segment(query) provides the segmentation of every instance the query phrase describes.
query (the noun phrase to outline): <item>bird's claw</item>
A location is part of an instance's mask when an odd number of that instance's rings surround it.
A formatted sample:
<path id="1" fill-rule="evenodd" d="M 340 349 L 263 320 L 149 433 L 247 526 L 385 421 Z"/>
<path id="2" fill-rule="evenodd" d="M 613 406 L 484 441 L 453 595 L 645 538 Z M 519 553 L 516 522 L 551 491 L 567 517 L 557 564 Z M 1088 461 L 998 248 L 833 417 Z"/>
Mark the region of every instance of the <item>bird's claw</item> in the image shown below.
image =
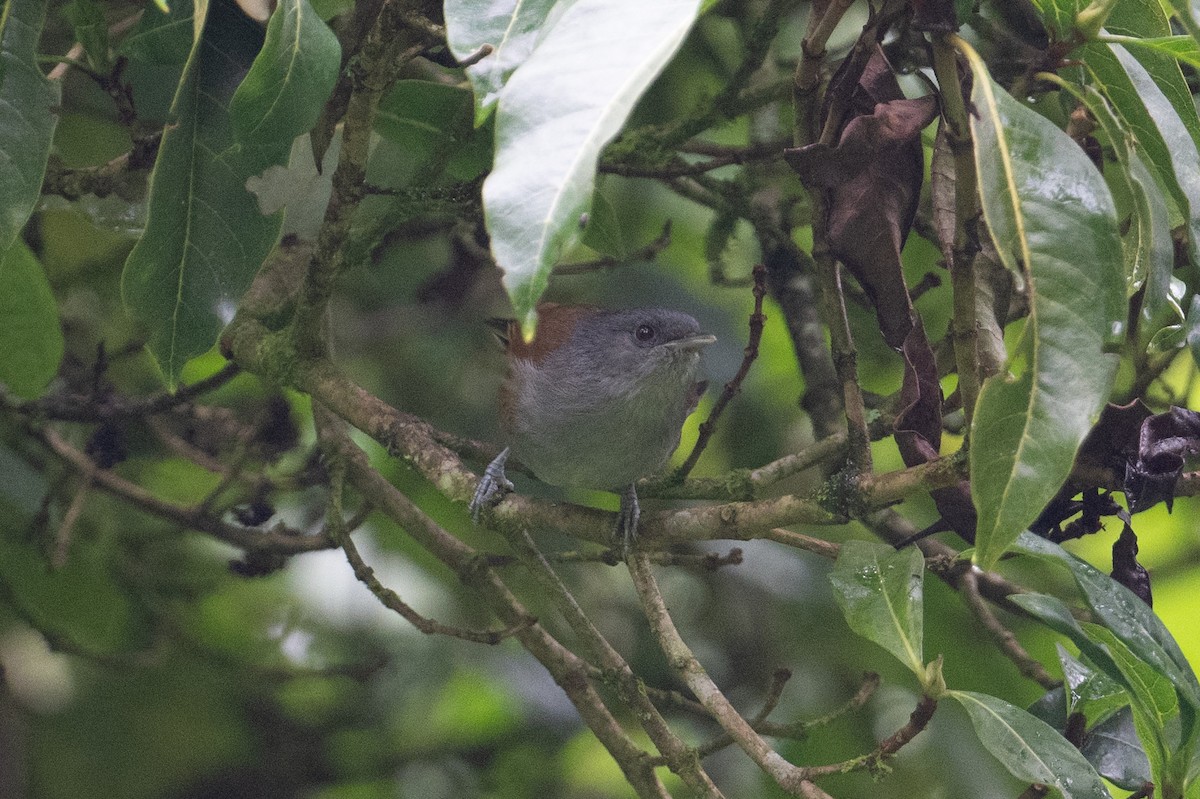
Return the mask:
<path id="1" fill-rule="evenodd" d="M 499 502 L 504 495 L 514 490 L 514 485 L 505 475 L 505 463 L 510 449 L 506 448 L 488 465 L 478 484 L 469 506 L 473 522 L 478 524 L 481 511 L 486 506 L 491 506 Z"/>
<path id="2" fill-rule="evenodd" d="M 634 484 L 630 484 L 620 495 L 620 507 L 618 513 L 615 533 L 620 543 L 622 559 L 628 558 L 637 537 L 637 531 L 640 514 L 640 508 Z"/>

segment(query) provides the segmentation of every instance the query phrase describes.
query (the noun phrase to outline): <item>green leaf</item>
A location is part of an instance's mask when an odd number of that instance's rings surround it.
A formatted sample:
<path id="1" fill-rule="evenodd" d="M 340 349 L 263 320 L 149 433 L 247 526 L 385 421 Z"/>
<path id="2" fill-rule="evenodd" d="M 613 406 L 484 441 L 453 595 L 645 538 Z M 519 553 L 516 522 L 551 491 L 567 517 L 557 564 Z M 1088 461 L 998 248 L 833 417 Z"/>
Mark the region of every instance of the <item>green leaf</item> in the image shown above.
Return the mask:
<path id="1" fill-rule="evenodd" d="M 1085 62 L 1091 69 L 1098 88 L 1126 121 L 1135 138 L 1136 150 L 1147 165 L 1153 169 L 1177 207 L 1188 230 L 1189 248 L 1194 262 L 1200 262 L 1200 157 L 1194 137 L 1195 133 L 1162 87 L 1172 85 L 1152 73 L 1123 47 L 1116 45 L 1091 45 L 1081 49 Z M 1182 111 L 1194 123 L 1196 119 L 1195 109 Z M 1172 68 L 1177 72 L 1179 68 L 1172 63 Z"/>
<path id="2" fill-rule="evenodd" d="M 493 253 L 504 274 L 504 283 L 518 316 L 529 333 L 533 330 L 535 305 L 547 285 L 551 268 L 563 249 L 579 238 L 581 215 L 589 210 L 600 150 L 620 130 L 638 98 L 678 48 L 696 16 L 699 0 L 666 0 L 649 4 L 640 0 L 577 0 L 563 11 L 526 61 L 514 72 L 500 93 L 496 123 L 496 155 L 493 169 L 483 188 L 485 215 Z"/>
<path id="3" fill-rule="evenodd" d="M 1080 10 L 1088 5 L 1088 0 L 1032 0 L 1033 5 L 1039 13 L 1048 32 L 1052 33 L 1052 38 L 1058 41 L 1064 41 L 1070 38 L 1071 34 L 1074 30 L 1076 17 Z"/>
<path id="4" fill-rule="evenodd" d="M 1110 43 L 1123 45 L 1135 50 L 1144 48 L 1148 50 L 1188 64 L 1194 67 L 1200 67 L 1200 47 L 1194 39 L 1189 36 L 1168 36 L 1144 38 L 1128 36 L 1107 36 L 1100 40 Z"/>
<path id="5" fill-rule="evenodd" d="M 21 397 L 30 397 L 38 395 L 56 374 L 64 351 L 64 340 L 59 322 L 56 303 L 41 265 L 23 241 L 15 241 L 0 259 L 0 340 L 0 382 L 6 385 L 8 390 Z"/>
<path id="6" fill-rule="evenodd" d="M 1122 674 L 1128 691 L 1135 702 L 1135 707 L 1140 705 L 1153 721 L 1156 729 L 1164 730 L 1172 716 L 1178 716 L 1180 709 L 1179 700 L 1171 681 L 1137 656 L 1111 631 L 1099 624 L 1081 623 L 1081 627 L 1090 638 L 1105 647 Z"/>
<path id="7" fill-rule="evenodd" d="M 1084 561 L 1071 554 L 1058 545 L 1032 534 L 1024 534 L 1018 543 L 1019 551 L 1045 559 L 1059 561 L 1068 567 L 1094 617 L 1109 630 L 1139 658 L 1167 677 L 1183 697 L 1194 707 L 1200 707 L 1200 686 L 1190 664 L 1172 635 L 1152 609 L 1126 588 Z"/>
<path id="8" fill-rule="evenodd" d="M 1138 339 L 1144 347 L 1165 327 L 1178 324 L 1183 315 L 1171 292 L 1171 283 L 1174 266 L 1174 244 L 1171 234 L 1168 208 L 1160 186 L 1139 154 L 1135 136 L 1123 119 L 1119 118 L 1103 95 L 1092 86 L 1082 87 L 1063 82 L 1063 87 L 1085 104 L 1109 141 L 1118 162 L 1117 174 L 1124 183 L 1132 203 L 1133 217 L 1126 238 L 1126 293 L 1130 296 L 1145 286 L 1139 312 Z"/>
<path id="9" fill-rule="evenodd" d="M 1197 18 L 1194 0 L 1168 0 L 1168 5 L 1176 12 L 1176 16 L 1185 30 L 1193 40 L 1200 42 L 1200 22 Z"/>
<path id="10" fill-rule="evenodd" d="M 476 54 L 485 43 L 494 49 L 491 53 L 466 70 L 474 89 L 477 126 L 482 125 L 495 108 L 501 90 L 513 72 L 527 60 L 548 28 L 547 21 L 553 13 L 561 13 L 571 3 L 554 0 L 509 0 L 505 2 L 490 0 L 445 0 L 444 9 L 448 46 L 457 59 L 464 59 Z"/>
<path id="11" fill-rule="evenodd" d="M 262 31 L 227 0 L 195 3 L 197 34 L 172 106 L 173 123 L 165 131 L 151 182 L 146 231 L 126 260 L 122 291 L 131 314 L 149 331 L 149 348 L 172 386 L 187 360 L 210 349 L 234 305 L 277 239 L 282 214 L 263 216 L 245 182 L 272 166 L 285 163 L 294 137 L 323 99 L 322 87 L 328 79 L 327 67 L 313 67 L 311 59 L 327 62 L 333 52 L 322 34 L 306 33 L 298 0 L 283 4 L 271 49 L 256 59 L 263 44 Z M 252 71 L 251 86 L 239 98 L 236 121 L 229 108 L 240 75 Z M 291 51 L 306 49 L 316 35 L 315 55 L 302 57 Z M 280 102 L 297 107 L 281 111 Z M 284 35 L 289 30 L 305 38 Z"/>
<path id="12" fill-rule="evenodd" d="M 271 16 L 263 45 L 250 70 L 233 95 L 229 108 L 236 140 L 245 147 L 260 146 L 272 149 L 273 163 L 281 163 L 276 153 L 281 143 L 285 141 L 289 149 L 293 139 L 312 128 L 336 82 L 340 67 L 341 49 L 336 36 L 311 8 L 307 0 L 282 0 Z"/>
<path id="13" fill-rule="evenodd" d="M 147 9 L 132 32 L 119 43 L 118 52 L 132 60 L 142 60 L 159 66 L 182 65 L 187 61 L 191 51 L 190 45 L 194 40 L 193 28 L 194 22 L 194 5 L 200 5 L 203 9 L 204 3 L 194 3 L 189 0 L 181 0 L 173 3 L 171 8 L 162 12 Z"/>
<path id="14" fill-rule="evenodd" d="M 918 549 L 910 547 L 898 551 L 885 544 L 852 540 L 844 543 L 830 577 L 837 601 L 851 629 L 857 634 L 882 646 L 903 663 L 921 679 L 926 675 L 923 657 L 923 557 Z"/>
<path id="15" fill-rule="evenodd" d="M 1104 673 L 1074 657 L 1059 643 L 1057 647 L 1059 660 L 1064 674 L 1064 680 L 1069 690 L 1066 695 L 1068 713 L 1083 713 L 1091 726 L 1107 718 L 1121 708 L 1129 704 L 1129 698 L 1122 686 Z"/>
<path id="16" fill-rule="evenodd" d="M 107 74 L 111 68 L 109 53 L 108 32 L 102 9 L 95 0 L 73 0 L 62 8 L 64 14 L 72 26 L 76 38 L 83 47 L 90 67 L 101 74 Z"/>
<path id="17" fill-rule="evenodd" d="M 1077 749 L 1049 725 L 1024 710 L 993 696 L 965 691 L 952 691 L 947 693 L 966 709 L 981 742 L 1013 776 L 1022 781 L 1047 785 L 1055 789 L 1066 799 L 1099 799 L 1111 796 L 1092 767 Z"/>
<path id="18" fill-rule="evenodd" d="M 979 514 L 974 560 L 982 568 L 990 568 L 1054 495 L 1071 470 L 1076 450 L 1108 399 L 1118 359 L 1104 351 L 1119 336 L 1126 314 L 1122 253 L 1113 199 L 1101 175 L 1076 143 L 1040 115 L 1017 102 L 992 80 L 983 62 L 971 48 L 964 48 L 974 76 L 972 130 L 983 212 L 1001 262 L 1029 282 L 1030 310 L 1023 334 L 1010 361 L 1011 374 L 996 375 L 984 383 L 976 405 L 970 448 L 973 499 Z"/>
<path id="19" fill-rule="evenodd" d="M 1088 731 L 1080 751 L 1096 769 L 1099 774 L 1123 789 L 1133 791 L 1153 781 L 1153 775 L 1146 751 L 1137 735 L 1131 707 L 1126 706 Z"/>
<path id="20" fill-rule="evenodd" d="M 1193 297 L 1184 325 L 1186 343 L 1196 364 L 1200 366 L 1200 294 Z"/>
<path id="21" fill-rule="evenodd" d="M 396 83 L 379 104 L 374 130 L 384 139 L 373 153 L 368 177 L 381 185 L 392 187 L 410 185 L 423 189 L 443 178 L 455 181 L 473 180 L 485 172 L 492 162 L 491 129 L 474 129 L 472 122 L 472 101 L 470 92 L 459 86 L 447 86 L 426 81 L 404 80 Z"/>
<path id="22" fill-rule="evenodd" d="M 1189 86 L 1176 60 L 1168 55 L 1150 49 L 1142 48 L 1135 53 L 1135 57 L 1152 77 L 1196 141 L 1200 143 L 1200 119 L 1197 115 Z M 1107 20 L 1106 32 L 1144 39 L 1169 37 L 1174 32 L 1171 22 L 1159 0 L 1120 0 Z"/>
<path id="23" fill-rule="evenodd" d="M 45 15 L 45 3 L 38 0 L 6 0 L 0 15 L 0 252 L 6 252 L 28 219 L 39 196 L 54 132 L 58 117 L 54 110 L 60 102 L 60 84 L 47 80 L 37 65 L 36 50 Z"/>

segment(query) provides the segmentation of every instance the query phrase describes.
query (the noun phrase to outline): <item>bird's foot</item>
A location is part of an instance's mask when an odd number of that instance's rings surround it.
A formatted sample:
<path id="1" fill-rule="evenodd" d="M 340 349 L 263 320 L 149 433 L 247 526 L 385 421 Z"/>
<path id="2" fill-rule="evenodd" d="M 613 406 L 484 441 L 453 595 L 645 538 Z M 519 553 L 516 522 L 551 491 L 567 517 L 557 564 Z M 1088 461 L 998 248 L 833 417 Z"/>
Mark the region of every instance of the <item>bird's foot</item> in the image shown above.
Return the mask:
<path id="1" fill-rule="evenodd" d="M 480 480 L 469 506 L 472 519 L 477 525 L 482 507 L 493 505 L 499 502 L 505 494 L 514 490 L 514 485 L 505 475 L 505 465 L 509 452 L 509 448 L 505 448 L 488 466 Z"/>
<path id="2" fill-rule="evenodd" d="M 635 484 L 631 484 L 620 493 L 620 508 L 618 514 L 615 534 L 621 548 L 621 555 L 623 559 L 629 556 L 637 536 L 637 529 L 640 516 L 640 508 L 636 492 Z"/>

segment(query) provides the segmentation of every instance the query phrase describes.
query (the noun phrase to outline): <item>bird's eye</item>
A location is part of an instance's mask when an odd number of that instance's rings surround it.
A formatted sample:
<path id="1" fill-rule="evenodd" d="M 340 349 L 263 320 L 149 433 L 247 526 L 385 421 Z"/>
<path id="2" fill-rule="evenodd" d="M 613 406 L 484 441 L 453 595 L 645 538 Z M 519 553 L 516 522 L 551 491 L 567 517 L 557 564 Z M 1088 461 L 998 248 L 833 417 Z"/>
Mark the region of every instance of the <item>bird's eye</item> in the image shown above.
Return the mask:
<path id="1" fill-rule="evenodd" d="M 636 339 L 641 342 L 647 342 L 652 340 L 655 335 L 655 331 L 653 327 L 647 324 L 642 324 L 636 329 L 635 334 Z"/>

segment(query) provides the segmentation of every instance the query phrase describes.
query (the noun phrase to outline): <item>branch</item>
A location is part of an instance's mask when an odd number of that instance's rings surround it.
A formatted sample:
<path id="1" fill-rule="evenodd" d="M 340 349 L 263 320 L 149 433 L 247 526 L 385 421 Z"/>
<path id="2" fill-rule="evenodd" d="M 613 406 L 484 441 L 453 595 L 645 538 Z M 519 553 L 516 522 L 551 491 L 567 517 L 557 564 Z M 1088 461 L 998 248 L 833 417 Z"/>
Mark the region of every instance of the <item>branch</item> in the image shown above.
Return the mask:
<path id="1" fill-rule="evenodd" d="M 340 420 L 319 406 L 314 406 L 314 419 L 318 427 L 318 437 L 330 445 L 325 451 L 329 459 L 330 491 L 327 512 L 327 526 L 330 538 L 341 547 L 355 575 L 385 607 L 395 612 L 424 634 L 438 634 L 459 638 L 470 642 L 494 645 L 511 636 L 519 629 L 535 622 L 532 617 L 523 619 L 515 626 L 496 631 L 467 629 L 445 625 L 421 615 L 403 601 L 396 592 L 384 586 L 376 576 L 374 570 L 364 561 L 347 529 L 342 510 L 342 498 L 346 469 L 336 447 L 336 435 L 322 429 L 328 425 L 341 424 Z"/>
<path id="2" fill-rule="evenodd" d="M 992 637 L 1003 654 L 1014 662 L 1022 675 L 1035 681 L 1045 689 L 1050 690 L 1061 686 L 1062 682 L 1049 674 L 1039 661 L 1033 658 L 1024 648 L 1011 630 L 1004 626 L 983 598 L 979 589 L 978 570 L 972 567 L 965 570 L 962 575 L 959 588 L 970 610 Z"/>
<path id="3" fill-rule="evenodd" d="M 753 286 L 754 308 L 749 319 L 749 335 L 742 362 L 735 376 L 725 384 L 723 392 L 714 405 L 708 417 L 700 426 L 697 440 L 690 454 L 676 472 L 676 479 L 685 478 L 694 467 L 716 429 L 716 424 L 727 405 L 738 392 L 750 368 L 758 356 L 760 343 L 766 318 L 762 312 L 763 302 L 766 291 L 766 269 L 760 264 L 753 269 Z"/>
<path id="4" fill-rule="evenodd" d="M 94 486 L 126 501 L 143 511 L 175 523 L 186 529 L 202 532 L 247 551 L 268 551 L 285 555 L 331 548 L 335 544 L 325 535 L 306 535 L 278 523 L 268 530 L 243 527 L 230 524 L 197 509 L 180 506 L 161 499 L 140 486 L 126 480 L 110 470 L 99 469 L 88 456 L 72 447 L 53 429 L 46 429 L 32 433 L 45 443 L 61 458 L 79 472 L 91 475 Z"/>
<path id="5" fill-rule="evenodd" d="M 182 386 L 173 393 L 163 392 L 142 398 L 130 398 L 115 393 L 101 395 L 89 394 L 52 393 L 33 400 L 19 401 L 9 395 L 0 384 L 0 407 L 5 407 L 31 417 L 64 421 L 91 422 L 153 416 L 187 403 L 201 395 L 219 388 L 241 373 L 240 366 L 229 362 L 217 372 L 193 384 Z"/>
<path id="6" fill-rule="evenodd" d="M 688 786 L 702 796 L 716 799 L 722 795 L 691 750 L 671 729 L 666 720 L 648 698 L 640 681 L 628 663 L 604 637 L 587 616 L 558 576 L 536 547 L 526 531 L 521 529 L 517 534 L 507 536 L 508 540 L 542 590 L 554 603 L 573 631 L 590 653 L 593 660 L 600 664 L 601 671 L 615 687 L 619 697 L 629 707 L 634 710 L 641 725 L 665 759 L 671 770 L 680 776 Z"/>
<path id="7" fill-rule="evenodd" d="M 937 708 L 937 700 L 923 694 L 906 723 L 894 733 L 878 745 L 876 749 L 867 754 L 838 763 L 807 768 L 807 772 L 814 778 L 864 769 L 870 771 L 876 770 L 883 761 L 895 755 L 902 748 L 926 728 Z"/>
<path id="8" fill-rule="evenodd" d="M 809 782 L 805 770 L 788 762 L 768 745 L 745 718 L 740 715 L 712 680 L 683 640 L 675 626 L 653 575 L 649 561 L 643 554 L 634 551 L 627 561 L 642 607 L 660 647 L 671 666 L 713 717 L 756 764 L 772 777 L 783 790 L 793 796 L 804 796 L 805 787 Z"/>
<path id="9" fill-rule="evenodd" d="M 953 160 L 953 179 L 954 203 L 952 208 L 941 209 L 935 204 L 935 213 L 953 213 L 953 238 L 948 265 L 951 273 L 953 294 L 953 341 L 958 373 L 958 387 L 966 420 L 966 430 L 970 430 L 972 417 L 982 378 L 978 348 L 977 296 L 974 260 L 978 248 L 971 228 L 980 215 L 975 167 L 967 109 L 959 76 L 957 56 L 949 34 L 935 34 L 932 45 L 934 68 L 938 80 L 946 137 Z"/>
<path id="10" fill-rule="evenodd" d="M 368 464 L 366 454 L 339 432 L 329 443 L 345 463 L 347 479 L 369 502 L 396 522 L 419 544 L 454 572 L 463 583 L 478 592 L 502 623 L 513 630 L 513 637 L 543 665 L 575 706 L 581 717 L 618 764 L 638 795 L 644 799 L 669 799 L 669 795 L 649 764 L 647 754 L 623 730 L 588 679 L 589 665 L 552 636 L 519 601 L 481 555 L 437 524 Z"/>
<path id="11" fill-rule="evenodd" d="M 307 356 L 325 354 L 327 345 L 325 338 L 327 306 L 337 280 L 344 269 L 344 250 L 358 203 L 362 199 L 374 120 L 380 98 L 398 77 L 402 68 L 426 49 L 426 43 L 409 44 L 409 36 L 402 35 L 409 13 L 402 0 L 385 0 L 350 69 L 351 91 L 343 119 L 343 134 L 338 163 L 332 178 L 332 192 L 303 283 L 291 328 L 298 351 Z"/>

